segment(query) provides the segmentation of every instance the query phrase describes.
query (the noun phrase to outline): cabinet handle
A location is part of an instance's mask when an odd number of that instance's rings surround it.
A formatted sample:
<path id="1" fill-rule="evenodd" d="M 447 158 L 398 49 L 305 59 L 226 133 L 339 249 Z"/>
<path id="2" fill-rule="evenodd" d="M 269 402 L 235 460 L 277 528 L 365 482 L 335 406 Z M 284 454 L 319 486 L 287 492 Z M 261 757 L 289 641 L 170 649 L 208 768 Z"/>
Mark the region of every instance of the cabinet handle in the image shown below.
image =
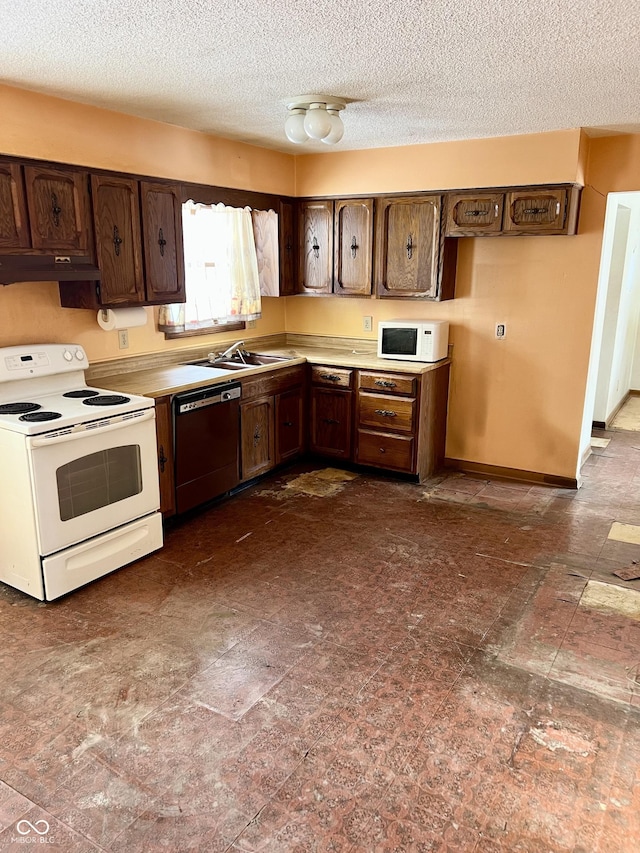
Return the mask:
<path id="1" fill-rule="evenodd" d="M 160 252 L 161 256 L 164 256 L 164 249 L 167 242 L 164 238 L 163 234 L 163 230 L 161 227 L 159 230 L 159 234 L 158 243 L 160 248 Z"/>
<path id="2" fill-rule="evenodd" d="M 339 381 L 341 377 L 339 375 L 326 373 L 322 373 L 321 375 L 320 373 L 320 378 L 330 381 Z"/>
<path id="3" fill-rule="evenodd" d="M 164 474 L 165 469 L 165 465 L 168 460 L 164 453 L 164 449 L 162 444 L 159 449 L 159 455 L 158 457 L 160 472 Z"/>
<path id="4" fill-rule="evenodd" d="M 379 450 L 380 453 L 384 454 L 386 451 L 386 449 L 382 447 L 380 447 Z"/>
<path id="5" fill-rule="evenodd" d="M 115 255 L 118 256 L 120 255 L 120 247 L 123 241 L 119 234 L 119 228 L 114 224 L 113 233 L 113 242 L 115 249 Z"/>
<path id="6" fill-rule="evenodd" d="M 374 380 L 374 384 L 382 387 L 391 388 L 396 387 L 396 383 L 392 381 L 379 379 Z"/>
<path id="7" fill-rule="evenodd" d="M 409 233 L 406 246 L 407 256 L 408 259 L 412 259 L 413 247 L 413 241 L 411 233 L 410 235 Z"/>
<path id="8" fill-rule="evenodd" d="M 283 424 L 283 426 L 288 427 L 293 427 L 293 422 L 289 421 L 284 421 Z"/>
<path id="9" fill-rule="evenodd" d="M 376 409 L 375 412 L 377 414 L 384 417 L 396 417 L 397 415 L 396 411 L 380 409 Z"/>
<path id="10" fill-rule="evenodd" d="M 61 207 L 58 204 L 58 199 L 56 193 L 52 192 L 51 195 L 52 211 L 53 221 L 55 226 L 58 227 L 60 223 L 60 215 L 62 211 Z"/>
<path id="11" fill-rule="evenodd" d="M 256 447 L 259 443 L 262 437 L 259 427 L 256 427 L 253 436 L 253 446 Z"/>
<path id="12" fill-rule="evenodd" d="M 467 210 L 467 215 L 471 216 L 476 217 L 486 216 L 488 213 L 488 211 L 483 209 L 476 209 L 472 210 Z"/>
<path id="13" fill-rule="evenodd" d="M 548 208 L 542 207 L 535 207 L 533 208 L 528 208 L 524 209 L 523 213 L 530 215 L 541 215 L 548 212 Z"/>
<path id="14" fill-rule="evenodd" d="M 354 235 L 352 239 L 351 246 L 351 254 L 353 259 L 357 258 L 356 257 L 357 251 L 359 247 L 357 243 L 355 235 Z"/>
<path id="15" fill-rule="evenodd" d="M 319 257 L 319 252 L 320 248 L 316 237 L 314 237 L 314 242 L 313 240 L 312 248 L 314 255 L 314 256 L 317 260 Z"/>
<path id="16" fill-rule="evenodd" d="M 339 425 L 340 421 L 336 419 L 328 418 L 323 418 L 322 421 L 323 422 L 327 424 L 334 425 Z"/>

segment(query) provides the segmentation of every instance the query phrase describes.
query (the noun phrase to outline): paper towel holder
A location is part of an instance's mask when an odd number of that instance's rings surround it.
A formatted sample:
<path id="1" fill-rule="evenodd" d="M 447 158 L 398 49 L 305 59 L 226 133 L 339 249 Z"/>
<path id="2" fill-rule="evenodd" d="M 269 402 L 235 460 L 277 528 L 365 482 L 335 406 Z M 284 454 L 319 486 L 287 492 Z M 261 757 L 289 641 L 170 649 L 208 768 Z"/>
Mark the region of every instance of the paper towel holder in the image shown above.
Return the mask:
<path id="1" fill-rule="evenodd" d="M 110 308 L 102 308 L 97 311 L 97 320 L 98 324 L 104 331 L 121 330 L 142 326 L 147 323 L 147 314 L 144 306 L 131 306 L 112 309 Z"/>

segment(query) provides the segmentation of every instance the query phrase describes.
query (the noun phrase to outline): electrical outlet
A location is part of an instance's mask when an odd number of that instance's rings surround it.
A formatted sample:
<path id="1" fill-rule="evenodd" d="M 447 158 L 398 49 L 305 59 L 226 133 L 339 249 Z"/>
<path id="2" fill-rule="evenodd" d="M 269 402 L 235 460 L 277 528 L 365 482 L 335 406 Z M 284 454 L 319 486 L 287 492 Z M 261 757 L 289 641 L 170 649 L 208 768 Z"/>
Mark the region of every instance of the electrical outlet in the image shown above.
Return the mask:
<path id="1" fill-rule="evenodd" d="M 363 331 L 368 332 L 372 331 L 373 321 L 372 316 L 363 316 Z"/>
<path id="2" fill-rule="evenodd" d="M 496 339 L 501 340 L 505 339 L 506 335 L 506 324 L 500 323 L 496 324 L 495 331 L 495 335 Z"/>
<path id="3" fill-rule="evenodd" d="M 119 347 L 121 349 L 125 349 L 129 347 L 128 329 L 123 329 L 118 331 L 118 335 Z"/>

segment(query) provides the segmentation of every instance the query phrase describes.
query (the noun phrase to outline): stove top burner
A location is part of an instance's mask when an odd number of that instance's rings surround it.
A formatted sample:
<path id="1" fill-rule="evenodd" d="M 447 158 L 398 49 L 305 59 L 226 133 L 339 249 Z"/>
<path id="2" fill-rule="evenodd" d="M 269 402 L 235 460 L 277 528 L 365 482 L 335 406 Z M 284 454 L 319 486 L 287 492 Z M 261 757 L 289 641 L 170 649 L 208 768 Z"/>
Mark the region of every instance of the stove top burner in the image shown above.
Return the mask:
<path id="1" fill-rule="evenodd" d="M 62 396 L 66 398 L 72 398 L 76 399 L 83 398 L 87 398 L 91 397 L 98 396 L 99 392 L 93 390 L 87 389 L 81 389 L 77 390 L 73 390 L 65 393 Z"/>
<path id="2" fill-rule="evenodd" d="M 36 422 L 54 420 L 60 418 L 61 414 L 57 412 L 41 411 L 31 412 L 20 416 L 19 421 Z"/>
<path id="3" fill-rule="evenodd" d="M 100 395 L 89 397 L 82 401 L 84 405 L 93 406 L 105 406 L 123 404 L 129 402 L 130 398 L 122 395 L 112 394 L 110 395 Z"/>
<path id="4" fill-rule="evenodd" d="M 37 410 L 41 408 L 39 404 L 27 402 L 17 402 L 0 405 L 0 414 L 21 414 Z"/>

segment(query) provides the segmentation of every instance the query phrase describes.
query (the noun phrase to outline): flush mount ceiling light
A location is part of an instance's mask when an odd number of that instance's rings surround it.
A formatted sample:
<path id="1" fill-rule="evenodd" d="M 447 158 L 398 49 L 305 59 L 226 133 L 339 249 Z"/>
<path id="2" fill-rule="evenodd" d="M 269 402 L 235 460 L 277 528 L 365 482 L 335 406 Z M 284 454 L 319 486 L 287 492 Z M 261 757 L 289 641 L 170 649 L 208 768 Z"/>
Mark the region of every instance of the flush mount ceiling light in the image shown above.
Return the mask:
<path id="1" fill-rule="evenodd" d="M 339 113 L 346 107 L 346 101 L 330 95 L 311 94 L 307 95 L 292 96 L 285 101 L 289 113 L 285 122 L 285 134 L 292 143 L 303 144 L 309 139 L 320 140 L 329 145 L 339 142 L 343 135 L 344 127 Z"/>

